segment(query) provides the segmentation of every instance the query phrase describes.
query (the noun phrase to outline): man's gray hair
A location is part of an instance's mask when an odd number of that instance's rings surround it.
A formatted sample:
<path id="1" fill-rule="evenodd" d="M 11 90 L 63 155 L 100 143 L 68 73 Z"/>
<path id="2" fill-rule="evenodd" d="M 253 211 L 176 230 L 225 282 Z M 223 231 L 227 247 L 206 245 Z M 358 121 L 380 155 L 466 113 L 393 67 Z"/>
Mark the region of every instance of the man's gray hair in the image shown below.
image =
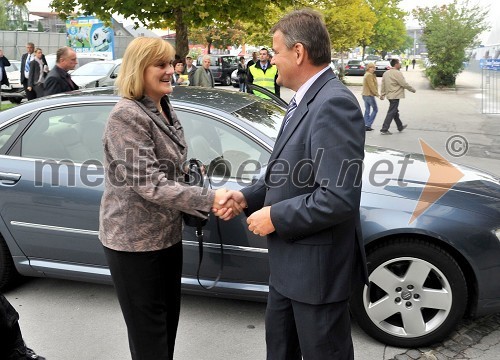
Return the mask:
<path id="1" fill-rule="evenodd" d="M 287 14 L 276 23 L 271 30 L 272 35 L 279 30 L 284 35 L 285 45 L 288 49 L 292 48 L 296 43 L 301 43 L 307 51 L 308 55 L 312 62 L 316 66 L 330 63 L 331 59 L 331 44 L 329 34 L 321 15 L 317 12 L 311 9 L 307 9 L 296 10 Z"/>

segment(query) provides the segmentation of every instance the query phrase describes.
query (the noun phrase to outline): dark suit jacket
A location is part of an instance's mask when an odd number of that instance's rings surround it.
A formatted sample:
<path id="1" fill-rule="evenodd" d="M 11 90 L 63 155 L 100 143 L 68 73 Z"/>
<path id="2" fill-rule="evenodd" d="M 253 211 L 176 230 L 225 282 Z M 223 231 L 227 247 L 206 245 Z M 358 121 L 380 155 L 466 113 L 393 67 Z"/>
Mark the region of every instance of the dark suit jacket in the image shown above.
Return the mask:
<path id="1" fill-rule="evenodd" d="M 254 184 L 242 190 L 248 202 L 247 215 L 265 206 L 271 206 L 271 218 L 276 231 L 268 235 L 268 244 L 270 267 L 270 282 L 278 292 L 291 299 L 310 304 L 323 304 L 346 300 L 350 295 L 353 281 L 367 281 L 366 263 L 360 225 L 359 210 L 361 191 L 361 165 L 364 154 L 364 141 L 365 133 L 363 117 L 356 98 L 335 76 L 332 71 L 327 70 L 311 86 L 295 111 L 283 133 L 277 139 L 266 174 Z"/>
<path id="2" fill-rule="evenodd" d="M 34 88 L 34 87 L 38 82 L 41 70 L 39 65 L 37 61 L 35 60 L 34 60 L 30 62 L 30 68 L 28 80 L 28 87 L 30 87 Z"/>
<path id="3" fill-rule="evenodd" d="M 26 86 L 27 86 L 27 83 L 28 79 L 25 75 L 24 70 L 25 70 L 25 66 L 28 55 L 28 53 L 26 53 L 22 55 L 21 59 L 20 78 L 22 84 Z M 42 55 L 42 62 L 45 64 L 43 65 L 48 65 L 46 60 L 45 55 Z M 32 55 L 34 56 L 34 52 Z"/>
<path id="4" fill-rule="evenodd" d="M 62 69 L 56 65 L 49 73 L 45 80 L 44 86 L 45 86 L 44 94 L 45 96 L 76 90 L 79 88 L 71 79 L 70 75 L 63 69 Z"/>
<path id="5" fill-rule="evenodd" d="M 9 60 L 4 56 L 0 58 L 0 66 L 2 74 L 2 78 L 0 86 L 4 84 L 8 86 L 9 85 L 9 81 L 6 73 L 5 68 L 6 67 L 11 65 Z"/>

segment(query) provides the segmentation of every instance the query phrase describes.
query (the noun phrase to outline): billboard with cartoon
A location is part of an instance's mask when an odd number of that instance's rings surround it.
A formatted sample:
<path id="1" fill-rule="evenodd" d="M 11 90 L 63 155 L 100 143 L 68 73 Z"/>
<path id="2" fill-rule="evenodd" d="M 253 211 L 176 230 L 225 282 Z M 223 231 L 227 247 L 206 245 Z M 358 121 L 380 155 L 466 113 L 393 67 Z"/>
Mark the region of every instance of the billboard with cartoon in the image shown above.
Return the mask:
<path id="1" fill-rule="evenodd" d="M 67 45 L 73 48 L 78 53 L 84 53 L 87 55 L 95 54 L 96 56 L 103 57 L 107 59 L 114 59 L 114 33 L 112 28 L 105 26 L 102 21 L 94 17 L 78 17 L 78 18 L 67 20 L 66 24 L 67 32 Z"/>

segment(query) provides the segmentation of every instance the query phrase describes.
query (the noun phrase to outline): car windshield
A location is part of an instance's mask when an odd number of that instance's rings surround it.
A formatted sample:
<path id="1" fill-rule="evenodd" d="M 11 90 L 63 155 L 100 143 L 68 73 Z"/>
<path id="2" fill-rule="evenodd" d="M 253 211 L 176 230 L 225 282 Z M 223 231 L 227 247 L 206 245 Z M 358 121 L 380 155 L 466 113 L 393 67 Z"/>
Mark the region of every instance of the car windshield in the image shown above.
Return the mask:
<path id="1" fill-rule="evenodd" d="M 254 102 L 246 106 L 241 108 L 234 112 L 234 115 L 240 119 L 246 122 L 266 135 L 274 140 L 276 139 L 285 113 L 284 109 L 268 101 L 263 100 Z"/>
<path id="2" fill-rule="evenodd" d="M 72 73 L 71 76 L 105 76 L 111 71 L 114 66 L 114 63 L 104 63 L 100 61 L 94 61 L 81 66 Z"/>

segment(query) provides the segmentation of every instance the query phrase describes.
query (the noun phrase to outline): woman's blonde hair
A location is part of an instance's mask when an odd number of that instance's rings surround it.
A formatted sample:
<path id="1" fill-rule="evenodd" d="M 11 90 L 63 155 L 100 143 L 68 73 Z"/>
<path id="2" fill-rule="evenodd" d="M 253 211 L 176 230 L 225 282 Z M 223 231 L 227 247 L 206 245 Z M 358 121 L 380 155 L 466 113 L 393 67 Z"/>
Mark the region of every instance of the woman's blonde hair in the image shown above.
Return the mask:
<path id="1" fill-rule="evenodd" d="M 140 37 L 133 40 L 127 47 L 124 54 L 118 77 L 115 82 L 119 95 L 129 99 L 139 99 L 143 97 L 144 91 L 144 76 L 145 70 L 148 66 L 164 62 L 170 62 L 174 59 L 175 53 L 174 48 L 167 42 L 159 38 Z"/>
<path id="2" fill-rule="evenodd" d="M 372 62 L 368 63 L 366 66 L 366 70 L 367 70 L 371 68 L 375 68 L 375 64 Z"/>

